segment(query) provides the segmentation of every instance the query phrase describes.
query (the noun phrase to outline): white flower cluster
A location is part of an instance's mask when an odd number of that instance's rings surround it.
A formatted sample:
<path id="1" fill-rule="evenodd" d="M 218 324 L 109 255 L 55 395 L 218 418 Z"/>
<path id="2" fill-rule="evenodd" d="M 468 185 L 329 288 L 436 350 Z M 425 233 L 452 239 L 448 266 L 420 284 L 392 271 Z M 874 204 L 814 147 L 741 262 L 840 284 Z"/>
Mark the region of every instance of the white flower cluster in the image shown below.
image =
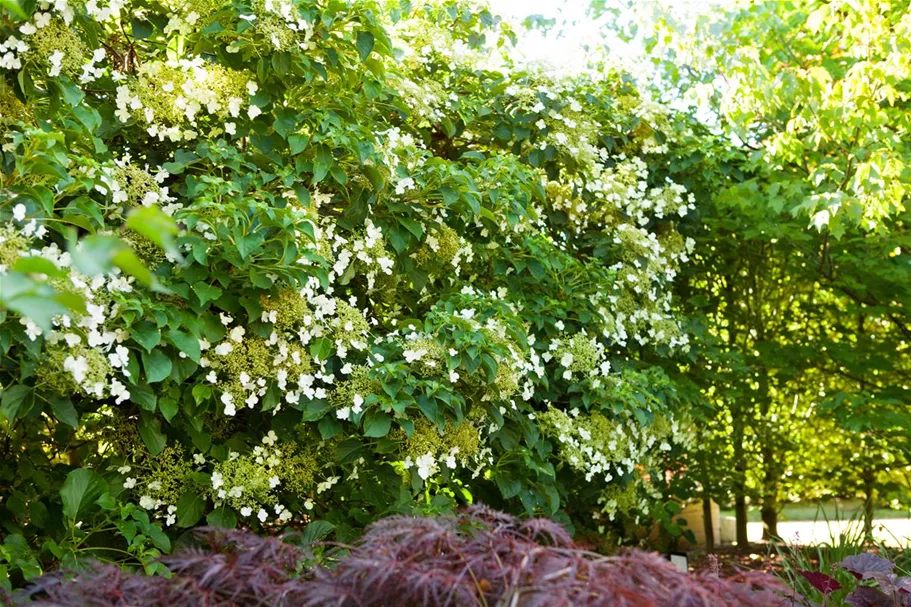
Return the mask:
<path id="1" fill-rule="evenodd" d="M 67 393 L 67 384 L 76 386 L 81 393 L 98 398 L 110 396 L 119 404 L 130 398 L 129 392 L 120 378 L 128 378 L 129 351 L 122 344 L 130 337 L 122 328 L 113 328 L 120 308 L 111 295 L 131 292 L 133 279 L 125 277 L 117 270 L 105 276 L 87 277 L 74 268 L 70 254 L 60 250 L 56 244 L 40 246 L 47 230 L 33 219 L 26 222 L 27 207 L 20 203 L 13 207 L 13 221 L 0 231 L 0 247 L 18 238 L 29 244 L 16 251 L 19 257 L 39 257 L 51 262 L 57 268 L 65 272 L 65 276 L 57 279 L 54 285 L 57 290 L 71 292 L 85 299 L 86 314 L 78 315 L 71 313 L 59 314 L 52 321 L 54 329 L 45 336 L 44 347 L 47 359 L 39 373 L 44 381 L 63 395 Z M 34 342 L 45 332 L 31 320 L 21 318 L 27 337 Z M 3 273 L 10 268 L 0 266 L 0 283 Z"/>
<path id="2" fill-rule="evenodd" d="M 235 128 L 235 124 L 227 120 L 240 118 L 244 113 L 251 121 L 263 112 L 259 107 L 250 103 L 249 98 L 257 93 L 258 85 L 241 74 L 206 62 L 202 57 L 190 59 L 154 61 L 139 66 L 137 77 L 117 86 L 115 102 L 117 107 L 115 114 L 120 121 L 128 122 L 135 116 L 142 118 L 148 125 L 147 131 L 150 136 L 174 142 L 194 139 L 198 136 L 199 120 L 207 116 L 222 119 L 224 130 L 230 134 Z"/>

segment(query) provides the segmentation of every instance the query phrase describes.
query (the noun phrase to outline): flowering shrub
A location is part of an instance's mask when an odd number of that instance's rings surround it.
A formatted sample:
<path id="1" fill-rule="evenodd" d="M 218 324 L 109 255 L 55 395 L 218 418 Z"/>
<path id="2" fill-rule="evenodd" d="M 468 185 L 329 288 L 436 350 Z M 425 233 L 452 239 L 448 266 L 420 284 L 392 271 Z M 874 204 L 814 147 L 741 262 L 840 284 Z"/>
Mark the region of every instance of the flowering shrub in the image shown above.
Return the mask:
<path id="1" fill-rule="evenodd" d="M 562 527 L 546 519 L 520 521 L 501 513 L 477 506 L 457 516 L 432 518 L 391 517 L 370 525 L 361 542 L 332 569 L 317 568 L 298 574 L 301 565 L 312 558 L 307 550 L 240 531 L 212 531 L 199 533 L 207 548 L 188 550 L 163 559 L 175 575 L 169 578 L 128 574 L 116 567 L 97 564 L 74 574 L 50 573 L 21 594 L 17 604 L 56 607 L 136 605 L 145 607 L 223 605 L 350 605 L 371 606 L 526 605 L 640 607 L 783 607 L 788 603 L 778 594 L 784 589 L 770 576 L 754 572 L 723 580 L 713 573 L 683 574 L 662 557 L 637 550 L 615 557 L 601 557 L 576 548 Z"/>
<path id="2" fill-rule="evenodd" d="M 685 120 L 645 101 L 617 74 L 562 79 L 518 70 L 508 57 L 512 32 L 479 4 L 446 0 L 378 4 L 369 0 L 35 1 L 3 16 L 0 40 L 2 171 L 0 175 L 0 355 L 0 455 L 0 583 L 20 583 L 57 561 L 68 563 L 86 554 L 142 563 L 154 570 L 180 529 L 199 524 L 275 529 L 327 519 L 342 540 L 384 512 L 447 511 L 480 498 L 499 507 L 555 516 L 567 523 L 605 525 L 618 517 L 636 520 L 663 498 L 652 482 L 689 439 L 674 384 L 659 366 L 663 356 L 687 350 L 688 337 L 673 314 L 669 286 L 693 247 L 674 228 L 694 207 L 694 164 L 685 160 L 694 136 Z"/>

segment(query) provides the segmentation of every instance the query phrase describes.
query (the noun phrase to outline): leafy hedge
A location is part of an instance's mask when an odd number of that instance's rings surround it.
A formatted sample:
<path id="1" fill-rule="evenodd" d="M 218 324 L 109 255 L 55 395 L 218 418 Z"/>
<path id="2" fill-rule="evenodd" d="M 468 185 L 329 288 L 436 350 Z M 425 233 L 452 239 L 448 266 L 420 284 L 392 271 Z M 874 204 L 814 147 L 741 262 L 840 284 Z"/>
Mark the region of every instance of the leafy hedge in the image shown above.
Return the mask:
<path id="1" fill-rule="evenodd" d="M 0 526 L 0 580 L 32 579 L 50 564 L 92 556 L 155 565 L 182 529 L 199 524 L 271 530 L 325 519 L 343 540 L 384 513 L 445 510 L 480 499 L 499 508 L 550 515 L 569 525 L 604 528 L 651 514 L 679 533 L 663 504 L 664 473 L 688 439 L 688 418 L 661 360 L 687 348 L 687 336 L 672 312 L 669 285 L 692 247 L 674 228 L 695 206 L 699 140 L 685 120 L 645 100 L 618 74 L 568 79 L 519 70 L 508 57 L 513 33 L 480 5 L 450 0 L 377 4 L 367 0 L 30 1 L 2 17 L 0 94 L 3 172 L 0 176 L 0 353 Z"/>

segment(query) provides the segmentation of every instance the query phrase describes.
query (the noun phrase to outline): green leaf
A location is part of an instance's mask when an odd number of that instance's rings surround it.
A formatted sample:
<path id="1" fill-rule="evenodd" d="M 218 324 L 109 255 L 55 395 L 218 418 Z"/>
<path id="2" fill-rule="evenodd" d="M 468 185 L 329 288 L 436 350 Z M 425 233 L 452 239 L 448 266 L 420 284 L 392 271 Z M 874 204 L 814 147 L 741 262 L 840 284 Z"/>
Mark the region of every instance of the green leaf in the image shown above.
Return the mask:
<path id="1" fill-rule="evenodd" d="M 90 276 L 96 276 L 108 273 L 113 269 L 113 258 L 116 253 L 126 248 L 126 244 L 115 236 L 95 234 L 81 240 L 71 253 L 74 264 L 78 270 Z"/>
<path id="2" fill-rule="evenodd" d="M 79 516 L 107 490 L 107 483 L 93 470 L 82 468 L 69 472 L 59 492 L 62 500 L 64 517 L 72 521 L 79 520 Z"/>
<path id="3" fill-rule="evenodd" d="M 131 22 L 133 37 L 138 40 L 148 39 L 152 34 L 154 30 L 154 25 L 148 21 L 139 19 L 134 17 Z"/>
<path id="4" fill-rule="evenodd" d="M 207 302 L 216 300 L 222 296 L 223 292 L 221 288 L 202 282 L 198 282 L 192 287 L 193 290 L 199 298 L 202 305 L 205 305 Z"/>
<path id="5" fill-rule="evenodd" d="M 160 342 L 161 337 L 159 329 L 153 324 L 147 321 L 141 321 L 132 327 L 130 335 L 134 341 L 135 341 L 147 351 L 151 352 Z"/>
<path id="6" fill-rule="evenodd" d="M 148 287 L 155 286 L 155 280 L 151 272 L 143 263 L 132 249 L 124 248 L 115 253 L 112 257 L 112 263 L 126 273 L 136 278 L 139 282 Z"/>
<path id="7" fill-rule="evenodd" d="M 160 382 L 170 375 L 172 368 L 172 363 L 169 357 L 158 349 L 149 353 L 142 353 L 142 359 L 147 381 L 149 384 Z"/>
<path id="8" fill-rule="evenodd" d="M 174 399 L 167 397 L 163 397 L 158 400 L 158 408 L 165 420 L 169 422 L 172 420 L 179 410 L 179 403 Z"/>
<path id="9" fill-rule="evenodd" d="M 330 167 L 334 161 L 331 151 L 326 145 L 318 145 L 316 149 L 314 161 L 313 176 L 313 183 L 315 184 L 320 182 L 328 173 Z"/>
<path id="10" fill-rule="evenodd" d="M 70 426 L 75 428 L 79 426 L 79 416 L 72 402 L 66 398 L 54 396 L 49 399 L 54 417 L 60 421 Z"/>
<path id="11" fill-rule="evenodd" d="M 331 415 L 327 415 L 318 421 L 318 429 L 323 440 L 329 439 L 337 435 L 341 429 L 341 425 L 335 417 Z"/>
<path id="12" fill-rule="evenodd" d="M 365 31 L 361 31 L 357 33 L 356 46 L 360 56 L 361 61 L 365 61 L 372 51 L 375 44 L 375 38 L 372 33 Z"/>
<path id="13" fill-rule="evenodd" d="M 18 0 L 0 0 L 0 8 L 9 13 L 21 19 L 27 19 L 28 17 L 19 4 Z"/>
<path id="14" fill-rule="evenodd" d="M 157 524 L 153 523 L 144 528 L 145 532 L 155 546 L 164 553 L 170 552 L 171 546 L 170 539 L 164 531 Z"/>
<path id="15" fill-rule="evenodd" d="M 53 278 L 58 278 L 66 276 L 66 272 L 58 267 L 51 261 L 43 257 L 33 255 L 31 256 L 23 257 L 18 260 L 13 267 L 16 272 L 20 272 L 24 274 L 43 274 Z"/>
<path id="16" fill-rule="evenodd" d="M 364 415 L 364 436 L 368 437 L 377 438 L 383 437 L 387 435 L 391 427 L 391 418 L 384 412 L 375 409 L 371 409 Z"/>
<path id="17" fill-rule="evenodd" d="M 203 493 L 196 491 L 187 491 L 181 495 L 176 506 L 177 521 L 178 527 L 190 527 L 196 525 L 202 517 L 206 503 L 206 499 Z"/>
<path id="18" fill-rule="evenodd" d="M 172 343 L 176 346 L 194 362 L 199 363 L 201 356 L 201 348 L 199 339 L 188 333 L 179 329 L 171 329 L 168 334 Z"/>
<path id="19" fill-rule="evenodd" d="M 4 389 L 0 401 L 0 417 L 10 421 L 15 420 L 20 408 L 32 391 L 31 387 L 24 385 L 14 385 Z"/>
<path id="20" fill-rule="evenodd" d="M 130 386 L 130 400 L 148 411 L 154 411 L 156 405 L 157 399 L 154 392 L 148 384 L 143 383 L 141 384 Z"/>
<path id="21" fill-rule="evenodd" d="M 522 489 L 522 485 L 521 481 L 512 477 L 499 472 L 495 478 L 497 486 L 499 488 L 504 499 L 510 499 L 518 495 Z"/>
<path id="22" fill-rule="evenodd" d="M 85 96 L 80 87 L 74 83 L 68 78 L 64 76 L 58 76 L 57 83 L 63 95 L 65 101 L 71 106 L 77 106 Z"/>
<path id="23" fill-rule="evenodd" d="M 310 343 L 309 351 L 314 360 L 323 361 L 328 359 L 332 352 L 332 341 L 327 338 L 319 338 Z"/>
<path id="24" fill-rule="evenodd" d="M 302 533 L 301 538 L 304 543 L 309 544 L 321 541 L 327 537 L 335 528 L 335 525 L 325 520 L 313 520 L 305 527 Z"/>
<path id="25" fill-rule="evenodd" d="M 150 240 L 161 248 L 173 258 L 179 261 L 184 260 L 176 244 L 175 238 L 178 233 L 178 228 L 176 222 L 159 208 L 154 206 L 149 207 L 139 207 L 130 211 L 127 217 L 126 227 L 140 234 Z"/>
<path id="26" fill-rule="evenodd" d="M 220 507 L 210 512 L 206 518 L 206 520 L 209 526 L 232 529 L 237 526 L 237 518 L 234 512 L 224 507 Z"/>
<path id="27" fill-rule="evenodd" d="M 166 445 L 167 440 L 165 436 L 161 431 L 161 427 L 160 420 L 151 413 L 146 411 L 141 411 L 138 429 L 139 433 L 150 453 L 154 458 L 163 450 Z"/>
<path id="28" fill-rule="evenodd" d="M 296 155 L 302 152 L 309 145 L 309 137 L 302 135 L 290 135 L 288 139 L 290 151 L 292 155 Z"/>
<path id="29" fill-rule="evenodd" d="M 424 230 L 422 224 L 412 219 L 403 216 L 398 219 L 401 224 L 412 234 L 419 239 L 423 236 Z"/>

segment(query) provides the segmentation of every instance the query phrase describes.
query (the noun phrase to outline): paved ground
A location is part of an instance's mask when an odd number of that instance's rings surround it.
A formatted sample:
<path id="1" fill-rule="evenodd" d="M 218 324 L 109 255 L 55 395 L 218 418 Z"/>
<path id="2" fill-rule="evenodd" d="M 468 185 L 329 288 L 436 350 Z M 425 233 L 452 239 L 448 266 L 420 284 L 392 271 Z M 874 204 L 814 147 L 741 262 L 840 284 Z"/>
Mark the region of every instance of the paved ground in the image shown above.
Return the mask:
<path id="1" fill-rule="evenodd" d="M 833 543 L 833 537 L 837 538 L 842 532 L 854 533 L 850 526 L 858 524 L 847 521 L 828 521 L 796 521 L 780 522 L 778 526 L 780 535 L 785 541 L 803 544 L 814 543 Z M 879 519 L 874 521 L 874 536 L 879 540 L 889 545 L 898 546 L 908 546 L 911 542 L 911 519 Z M 748 523 L 748 536 L 751 542 L 760 540 L 762 536 L 762 523 Z"/>

